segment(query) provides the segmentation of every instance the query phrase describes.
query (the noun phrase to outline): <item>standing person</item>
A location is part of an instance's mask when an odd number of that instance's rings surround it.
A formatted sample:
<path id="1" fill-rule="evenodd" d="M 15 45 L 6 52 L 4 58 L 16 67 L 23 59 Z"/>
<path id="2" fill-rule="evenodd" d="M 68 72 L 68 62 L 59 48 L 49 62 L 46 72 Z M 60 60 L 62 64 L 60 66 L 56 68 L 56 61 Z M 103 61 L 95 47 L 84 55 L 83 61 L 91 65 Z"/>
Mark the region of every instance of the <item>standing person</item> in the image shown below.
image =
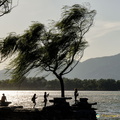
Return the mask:
<path id="1" fill-rule="evenodd" d="M 1 103 L 5 103 L 6 100 L 7 102 L 7 99 L 4 93 L 2 94 L 3 96 L 1 98 Z"/>
<path id="2" fill-rule="evenodd" d="M 79 94 L 77 89 L 77 87 L 74 91 L 75 103 L 76 105 L 77 101 L 77 98 Z"/>
<path id="3" fill-rule="evenodd" d="M 31 100 L 32 100 L 34 104 L 33 108 L 35 108 L 36 104 L 36 97 L 37 99 L 36 94 L 34 94 Z"/>
<path id="4" fill-rule="evenodd" d="M 44 107 L 46 107 L 47 101 L 47 97 L 50 95 L 46 93 L 48 92 L 44 92 Z"/>

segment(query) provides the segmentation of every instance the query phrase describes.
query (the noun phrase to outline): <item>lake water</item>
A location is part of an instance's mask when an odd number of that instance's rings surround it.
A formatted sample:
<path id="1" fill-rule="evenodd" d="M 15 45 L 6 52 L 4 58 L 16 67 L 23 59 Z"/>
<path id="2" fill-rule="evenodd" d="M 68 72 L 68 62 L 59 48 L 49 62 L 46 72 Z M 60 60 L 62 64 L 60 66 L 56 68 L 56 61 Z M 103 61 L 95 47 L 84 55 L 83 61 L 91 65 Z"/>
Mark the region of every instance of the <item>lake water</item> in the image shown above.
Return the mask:
<path id="1" fill-rule="evenodd" d="M 120 92 L 118 91 L 79 91 L 79 98 L 88 98 L 88 102 L 91 103 L 97 102 L 97 105 L 93 105 L 93 108 L 97 108 L 96 113 L 97 111 L 98 120 L 120 120 Z M 43 96 L 45 91 L 4 91 L 0 91 L 0 98 L 4 92 L 7 98 L 7 101 L 11 101 L 13 103 L 9 105 L 19 106 L 23 106 L 25 108 L 31 108 L 33 107 L 33 103 L 32 103 L 31 99 L 34 93 L 36 93 L 37 97 L 36 103 L 37 101 L 36 108 L 42 108 L 44 104 L 43 101 Z M 61 93 L 60 91 L 46 91 L 49 95 L 48 100 L 50 100 L 54 98 L 55 97 L 60 97 Z M 65 91 L 65 96 L 68 97 L 72 97 L 73 99 L 68 101 L 71 105 L 72 104 L 74 103 L 74 91 Z M 52 104 L 48 102 L 48 106 Z"/>

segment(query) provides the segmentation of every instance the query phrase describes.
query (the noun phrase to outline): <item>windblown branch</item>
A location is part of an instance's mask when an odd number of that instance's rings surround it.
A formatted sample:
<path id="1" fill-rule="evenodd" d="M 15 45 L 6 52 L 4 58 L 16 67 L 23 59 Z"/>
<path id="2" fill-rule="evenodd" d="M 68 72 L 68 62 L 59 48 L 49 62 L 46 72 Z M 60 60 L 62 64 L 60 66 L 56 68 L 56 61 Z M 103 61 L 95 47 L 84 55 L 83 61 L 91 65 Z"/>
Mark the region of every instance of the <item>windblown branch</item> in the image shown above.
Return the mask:
<path id="1" fill-rule="evenodd" d="M 0 0 L 0 17 L 3 16 L 3 15 L 8 13 L 11 12 L 12 9 L 18 5 L 18 0 L 17 3 L 14 7 L 13 4 L 12 0 Z"/>

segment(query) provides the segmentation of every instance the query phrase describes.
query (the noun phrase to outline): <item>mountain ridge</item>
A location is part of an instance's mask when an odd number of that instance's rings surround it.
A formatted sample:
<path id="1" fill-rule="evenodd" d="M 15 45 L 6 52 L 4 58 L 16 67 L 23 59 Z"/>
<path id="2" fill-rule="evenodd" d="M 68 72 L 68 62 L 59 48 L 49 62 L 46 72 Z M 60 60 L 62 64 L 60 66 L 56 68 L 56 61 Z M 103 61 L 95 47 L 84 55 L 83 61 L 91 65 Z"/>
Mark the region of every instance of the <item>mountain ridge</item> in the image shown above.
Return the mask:
<path id="1" fill-rule="evenodd" d="M 93 58 L 92 58 L 80 63 L 79 64 L 71 73 L 72 74 L 75 74 L 72 72 L 76 71 L 76 75 L 77 79 L 79 77 L 81 79 L 102 79 L 100 78 L 107 79 L 116 79 L 114 80 L 120 79 L 120 54 L 116 54 L 118 55 L 108 56 L 101 57 Z M 73 76 L 76 77 L 73 75 L 71 77 Z"/>
<path id="2" fill-rule="evenodd" d="M 66 75 L 64 77 L 72 79 L 76 78 L 84 80 L 83 79 L 111 79 L 120 80 L 120 53 L 115 55 L 109 56 L 99 57 L 95 58 L 91 58 L 85 61 L 81 62 L 79 62 L 77 66 L 72 70 L 74 71 L 72 71 Z M 34 70 L 33 69 L 27 77 L 43 77 L 41 76 L 45 77 L 46 75 L 46 73 L 41 74 L 37 74 L 37 71 Z M 10 78 L 9 74 L 4 74 L 5 72 L 5 70 L 0 70 L 0 80 L 9 79 L 10 79 Z M 57 78 L 53 75 L 51 74 L 47 76 L 46 79 L 50 80 L 55 79 Z"/>

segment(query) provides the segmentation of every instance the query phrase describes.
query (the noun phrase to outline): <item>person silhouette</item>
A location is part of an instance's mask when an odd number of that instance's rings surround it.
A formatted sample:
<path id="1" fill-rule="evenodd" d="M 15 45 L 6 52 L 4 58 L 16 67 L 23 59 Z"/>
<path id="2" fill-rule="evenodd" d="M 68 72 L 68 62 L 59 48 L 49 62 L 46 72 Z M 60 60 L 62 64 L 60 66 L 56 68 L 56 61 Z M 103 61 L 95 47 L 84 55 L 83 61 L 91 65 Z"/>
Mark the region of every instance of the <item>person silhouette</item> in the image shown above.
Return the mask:
<path id="1" fill-rule="evenodd" d="M 34 94 L 32 98 L 32 100 L 34 104 L 33 108 L 35 108 L 36 104 L 36 97 L 37 99 L 36 94 Z"/>
<path id="2" fill-rule="evenodd" d="M 5 103 L 6 100 L 7 102 L 7 99 L 4 93 L 2 94 L 3 96 L 1 98 L 1 103 Z"/>
<path id="3" fill-rule="evenodd" d="M 75 101 L 75 105 L 77 103 L 77 99 L 78 95 L 79 95 L 78 90 L 79 89 L 75 88 L 74 93 Z"/>
<path id="4" fill-rule="evenodd" d="M 48 92 L 44 92 L 44 107 L 46 107 L 47 103 L 47 97 L 50 95 L 46 93 Z"/>

